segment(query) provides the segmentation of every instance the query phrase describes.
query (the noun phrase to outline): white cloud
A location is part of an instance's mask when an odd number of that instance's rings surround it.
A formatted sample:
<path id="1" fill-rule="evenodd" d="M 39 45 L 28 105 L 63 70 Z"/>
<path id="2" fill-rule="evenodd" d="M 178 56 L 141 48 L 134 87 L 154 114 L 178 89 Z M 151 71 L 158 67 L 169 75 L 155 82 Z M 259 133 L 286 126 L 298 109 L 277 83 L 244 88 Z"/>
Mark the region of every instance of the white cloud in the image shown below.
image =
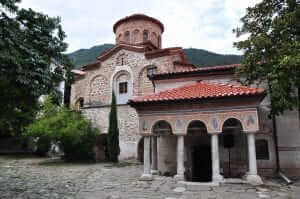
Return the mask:
<path id="1" fill-rule="evenodd" d="M 239 20 L 245 13 L 246 7 L 251 6 L 261 0 L 208 0 L 204 1 L 200 0 L 191 0 L 187 1 L 179 0 L 115 0 L 108 1 L 100 0 L 74 0 L 70 1 L 64 0 L 23 0 L 21 6 L 27 8 L 31 7 L 35 10 L 43 12 L 51 16 L 61 16 L 63 28 L 67 35 L 66 41 L 69 45 L 68 53 L 81 48 L 88 48 L 98 44 L 109 43 L 114 43 L 114 35 L 112 29 L 113 24 L 120 18 L 136 13 L 143 13 L 161 20 L 165 27 L 165 31 L 163 35 L 163 47 L 177 46 L 199 48 L 208 50 L 219 53 L 231 54 L 240 52 L 233 48 L 233 42 L 237 40 L 231 30 L 240 24 Z"/>

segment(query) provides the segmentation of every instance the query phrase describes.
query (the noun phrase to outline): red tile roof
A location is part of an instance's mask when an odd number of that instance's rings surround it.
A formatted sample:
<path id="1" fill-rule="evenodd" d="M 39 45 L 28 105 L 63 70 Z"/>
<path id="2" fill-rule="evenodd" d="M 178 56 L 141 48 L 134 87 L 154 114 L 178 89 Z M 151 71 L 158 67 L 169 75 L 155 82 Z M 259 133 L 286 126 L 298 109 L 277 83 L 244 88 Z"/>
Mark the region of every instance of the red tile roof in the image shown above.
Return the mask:
<path id="1" fill-rule="evenodd" d="M 240 66 L 240 64 L 232 64 L 230 65 L 226 65 L 212 66 L 204 67 L 192 68 L 188 68 L 185 70 L 179 70 L 175 71 L 167 72 L 162 73 L 154 74 L 154 76 L 161 76 L 177 74 L 189 73 L 198 72 L 210 71 L 221 70 L 232 69 L 236 68 Z"/>
<path id="2" fill-rule="evenodd" d="M 186 58 L 184 56 L 184 52 L 182 48 L 183 47 L 169 47 L 171 48 L 166 48 L 160 49 L 149 51 L 145 53 L 145 57 L 148 59 L 157 58 L 157 57 L 166 56 L 177 54 L 180 54 L 182 59 Z"/>
<path id="3" fill-rule="evenodd" d="M 243 96 L 248 96 L 261 95 L 265 94 L 265 90 L 258 88 L 253 88 L 244 86 L 240 86 L 227 84 L 223 84 L 211 83 L 203 81 L 191 84 L 176 88 L 145 96 L 137 97 L 129 101 L 130 104 L 150 102 L 162 102 L 166 101 L 189 100 L 196 100 L 214 98 L 228 97 Z"/>
<path id="4" fill-rule="evenodd" d="M 164 30 L 164 25 L 158 20 L 152 17 L 148 16 L 144 14 L 142 14 L 136 13 L 138 14 L 134 14 L 123 18 L 119 20 L 114 24 L 113 29 L 114 33 L 116 33 L 116 30 L 119 25 L 125 22 L 133 20 L 139 20 L 139 19 L 151 21 L 154 23 L 156 23 L 161 29 L 163 34 Z"/>

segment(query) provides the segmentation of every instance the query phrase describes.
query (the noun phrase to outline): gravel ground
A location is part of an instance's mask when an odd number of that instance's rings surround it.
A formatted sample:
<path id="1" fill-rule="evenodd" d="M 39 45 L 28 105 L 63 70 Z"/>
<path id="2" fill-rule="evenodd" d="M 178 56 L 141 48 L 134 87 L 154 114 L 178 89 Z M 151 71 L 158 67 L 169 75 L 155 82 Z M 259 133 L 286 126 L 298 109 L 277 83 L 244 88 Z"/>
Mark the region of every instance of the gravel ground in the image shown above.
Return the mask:
<path id="1" fill-rule="evenodd" d="M 131 162 L 122 162 L 116 165 L 107 163 L 95 164 L 78 164 L 65 163 L 58 159 L 41 158 L 31 157 L 16 157 L 0 156 L 0 199 L 28 199 L 53 198 L 100 199 L 141 199 L 145 198 L 150 199 L 199 199 L 235 199 L 266 198 L 279 199 L 283 198 L 296 199 L 300 199 L 300 182 L 293 185 L 288 186 L 275 179 L 264 179 L 265 185 L 256 187 L 244 184 L 225 184 L 217 187 L 211 186 L 187 185 L 179 185 L 170 177 L 155 176 L 154 180 L 150 182 L 138 181 L 142 171 L 142 165 Z"/>

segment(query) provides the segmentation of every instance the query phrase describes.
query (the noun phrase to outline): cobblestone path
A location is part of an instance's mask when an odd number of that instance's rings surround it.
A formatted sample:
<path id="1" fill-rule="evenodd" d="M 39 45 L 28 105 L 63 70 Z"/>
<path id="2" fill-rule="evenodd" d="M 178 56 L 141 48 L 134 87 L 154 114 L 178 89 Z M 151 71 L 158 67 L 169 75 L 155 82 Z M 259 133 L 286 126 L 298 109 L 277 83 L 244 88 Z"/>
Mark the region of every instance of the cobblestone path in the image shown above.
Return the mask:
<path id="1" fill-rule="evenodd" d="M 300 183 L 288 186 L 271 179 L 265 180 L 265 186 L 254 187 L 244 184 L 228 184 L 217 187 L 211 186 L 187 185 L 178 185 L 172 178 L 168 177 L 155 176 L 155 180 L 150 182 L 138 181 L 142 171 L 142 165 L 130 163 L 122 163 L 115 165 L 106 163 L 100 164 L 75 164 L 65 163 L 55 160 L 36 158 L 11 158 L 0 156 L 0 199 L 31 199 L 50 198 L 101 199 L 184 199 L 250 199 L 254 198 L 289 199 L 300 199 Z"/>

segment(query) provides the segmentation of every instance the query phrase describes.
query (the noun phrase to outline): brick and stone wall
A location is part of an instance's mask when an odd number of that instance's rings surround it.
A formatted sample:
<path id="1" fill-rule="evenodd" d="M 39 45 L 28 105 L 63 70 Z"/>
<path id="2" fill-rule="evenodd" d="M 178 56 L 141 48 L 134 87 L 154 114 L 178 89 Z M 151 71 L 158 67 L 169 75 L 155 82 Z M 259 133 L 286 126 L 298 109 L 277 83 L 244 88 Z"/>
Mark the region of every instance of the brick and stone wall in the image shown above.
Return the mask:
<path id="1" fill-rule="evenodd" d="M 172 70 L 174 61 L 180 61 L 181 57 L 179 55 L 175 55 L 153 58 L 155 59 L 146 59 L 144 53 L 134 52 L 123 49 L 112 55 L 111 57 L 95 66 L 85 69 L 86 74 L 78 79 L 72 86 L 71 95 L 71 103 L 74 104 L 80 98 L 84 98 L 84 107 L 82 110 L 88 119 L 92 121 L 95 126 L 99 127 L 102 133 L 107 133 L 108 124 L 109 106 L 111 99 L 111 92 L 113 88 L 114 78 L 121 71 L 126 70 L 132 80 L 132 93 L 132 97 L 140 95 L 149 94 L 155 92 L 152 83 L 147 76 L 147 67 L 153 66 L 153 65 L 157 67 L 158 72 L 164 72 Z M 139 135 L 138 128 L 138 116 L 135 110 L 127 105 L 118 105 L 118 112 L 120 133 L 121 159 L 132 157 L 137 157 L 137 144 L 141 136 Z M 123 65 L 121 65 L 120 56 L 123 60 Z"/>
<path id="2" fill-rule="evenodd" d="M 145 20 L 140 19 L 135 21 L 130 21 L 124 22 L 117 27 L 116 32 L 116 43 L 124 42 L 126 43 L 135 44 L 144 42 L 150 40 L 156 47 L 160 48 L 161 46 L 161 36 L 162 32 L 161 27 L 157 24 L 147 20 Z M 144 39 L 144 34 L 147 34 L 147 40 Z"/>

